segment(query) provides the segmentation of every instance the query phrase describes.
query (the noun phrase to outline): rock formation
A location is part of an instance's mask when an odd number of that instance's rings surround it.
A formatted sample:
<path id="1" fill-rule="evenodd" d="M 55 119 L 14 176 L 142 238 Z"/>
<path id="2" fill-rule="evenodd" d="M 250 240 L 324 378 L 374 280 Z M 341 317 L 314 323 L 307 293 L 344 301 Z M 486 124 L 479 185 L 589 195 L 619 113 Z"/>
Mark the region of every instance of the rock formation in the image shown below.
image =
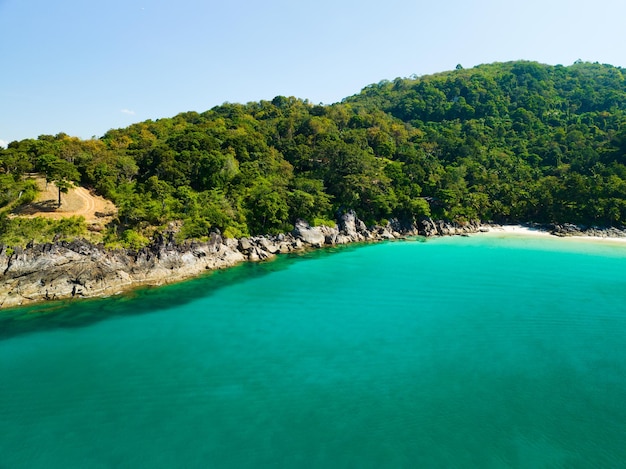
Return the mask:
<path id="1" fill-rule="evenodd" d="M 138 251 L 123 249 L 113 250 L 81 240 L 33 245 L 28 245 L 25 249 L 0 246 L 0 307 L 18 306 L 37 301 L 85 297 L 108 296 L 142 285 L 159 285 L 175 282 L 198 275 L 204 271 L 229 267 L 244 261 L 262 261 L 279 254 L 346 243 L 395 239 L 415 235 L 431 236 L 461 234 L 479 231 L 480 224 L 455 225 L 426 219 L 416 224 L 404 225 L 394 219 L 385 226 L 367 227 L 352 210 L 340 215 L 337 225 L 333 227 L 323 226 L 312 227 L 305 220 L 298 220 L 291 233 L 268 236 L 259 236 L 237 239 L 223 238 L 219 232 L 212 233 L 208 242 L 189 241 L 181 244 L 175 242 L 172 232 L 157 236 L 151 245 Z"/>
<path id="2" fill-rule="evenodd" d="M 552 234 L 559 237 L 578 236 L 588 236 L 608 238 L 622 238 L 626 237 L 626 230 L 613 227 L 605 228 L 580 226 L 572 224 L 554 224 L 544 227 Z"/>

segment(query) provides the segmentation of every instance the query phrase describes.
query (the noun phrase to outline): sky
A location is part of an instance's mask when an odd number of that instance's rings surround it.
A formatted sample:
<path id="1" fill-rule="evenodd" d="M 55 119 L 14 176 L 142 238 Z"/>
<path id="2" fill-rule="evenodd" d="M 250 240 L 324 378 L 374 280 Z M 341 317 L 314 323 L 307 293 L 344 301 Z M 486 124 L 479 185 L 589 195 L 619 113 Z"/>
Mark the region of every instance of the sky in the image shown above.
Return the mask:
<path id="1" fill-rule="evenodd" d="M 277 95 L 294 96 L 316 103 L 332 104 L 357 93 L 365 86 L 386 79 L 430 74 L 453 69 L 459 63 L 467 69 L 480 64 L 524 59 L 554 65 L 569 65 L 578 59 L 626 67 L 626 52 L 623 23 L 626 14 L 626 3 L 622 0 L 527 0 L 519 3 L 502 0 L 315 0 L 219 0 L 54 0 L 0 0 L 0 146 L 14 140 L 64 133 L 85 139 L 102 136 L 108 129 L 121 128 L 140 121 L 169 117 L 188 111 L 202 112 L 225 102 L 238 103 L 273 99 Z"/>

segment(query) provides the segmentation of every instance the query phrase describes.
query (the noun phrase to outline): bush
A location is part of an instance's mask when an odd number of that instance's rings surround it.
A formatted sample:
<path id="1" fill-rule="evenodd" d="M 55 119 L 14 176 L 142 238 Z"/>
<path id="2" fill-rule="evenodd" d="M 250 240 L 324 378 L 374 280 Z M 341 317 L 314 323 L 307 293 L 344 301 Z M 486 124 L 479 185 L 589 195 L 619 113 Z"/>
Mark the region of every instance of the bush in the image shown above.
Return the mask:
<path id="1" fill-rule="evenodd" d="M 230 225 L 225 228 L 222 234 L 224 238 L 239 238 L 249 236 L 249 232 L 243 226 L 239 225 Z"/>
<path id="2" fill-rule="evenodd" d="M 184 220 L 179 236 L 181 239 L 198 238 L 206 237 L 210 233 L 211 225 L 209 221 L 204 218 L 191 218 Z"/>
<path id="3" fill-rule="evenodd" d="M 335 227 L 336 225 L 335 221 L 328 219 L 319 217 L 315 217 L 311 222 L 311 225 L 315 227 L 318 226 L 322 226 Z"/>
<path id="4" fill-rule="evenodd" d="M 47 219 L 42 217 L 28 218 L 23 218 L 19 217 L 13 218 L 3 217 L 0 224 L 0 243 L 12 246 L 23 246 L 32 241 L 39 243 L 51 242 L 55 239 L 71 239 L 83 236 L 86 232 L 86 225 L 84 217 L 71 217 L 58 220 Z"/>
<path id="5" fill-rule="evenodd" d="M 127 248 L 137 250 L 141 249 L 149 244 L 149 239 L 136 231 L 132 229 L 127 229 L 122 233 L 121 240 L 122 245 Z"/>

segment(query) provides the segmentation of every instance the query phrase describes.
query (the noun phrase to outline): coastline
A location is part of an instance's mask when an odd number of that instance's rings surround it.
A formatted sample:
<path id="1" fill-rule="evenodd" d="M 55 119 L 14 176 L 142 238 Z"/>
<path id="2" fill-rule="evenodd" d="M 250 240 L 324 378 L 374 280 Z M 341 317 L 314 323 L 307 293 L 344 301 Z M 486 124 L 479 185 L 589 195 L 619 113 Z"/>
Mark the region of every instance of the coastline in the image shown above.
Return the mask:
<path id="1" fill-rule="evenodd" d="M 25 248 L 0 246 L 0 309 L 17 307 L 44 301 L 112 296 L 144 286 L 160 286 L 196 277 L 205 272 L 231 267 L 246 261 L 255 262 L 270 259 L 279 254 L 293 253 L 345 244 L 400 239 L 412 236 L 432 236 L 459 235 L 477 232 L 481 225 L 477 222 L 462 225 L 426 219 L 408 226 L 393 220 L 385 226 L 368 227 L 351 210 L 338 217 L 335 227 L 323 226 L 312 227 L 305 220 L 298 220 L 291 232 L 277 235 L 262 235 L 237 239 L 224 237 L 217 231 L 211 233 L 207 242 L 187 241 L 177 244 L 174 231 L 168 231 L 157 236 L 149 246 L 139 250 L 121 249 L 113 250 L 81 240 L 29 245 Z"/>
<path id="2" fill-rule="evenodd" d="M 536 237 L 555 238 L 564 240 L 579 241 L 598 243 L 626 243 L 626 233 L 622 236 L 601 236 L 596 233 L 600 230 L 593 230 L 594 234 L 587 235 L 582 231 L 578 231 L 582 234 L 575 234 L 559 235 L 545 227 L 540 227 L 520 225 L 486 225 L 481 234 L 488 235 L 516 236 L 523 237 Z"/>
<path id="3" fill-rule="evenodd" d="M 597 236 L 604 231 L 594 229 L 588 234 L 573 225 L 551 227 L 539 225 L 497 225 L 474 222 L 463 225 L 426 219 L 407 226 L 393 219 L 385 226 L 368 227 L 351 211 L 341 215 L 334 227 L 323 226 L 313 227 L 303 220 L 298 220 L 290 233 L 250 237 L 237 239 L 223 238 L 219 232 L 212 232 L 207 242 L 189 241 L 179 244 L 174 241 L 174 232 L 167 232 L 157 237 L 151 245 L 138 251 L 120 249 L 112 250 L 81 240 L 43 244 L 11 249 L 0 245 L 0 309 L 18 307 L 43 301 L 114 296 L 144 286 L 159 286 L 194 278 L 208 271 L 223 269 L 245 262 L 255 262 L 270 259 L 279 254 L 293 253 L 345 244 L 405 239 L 412 236 L 435 237 L 477 234 L 481 236 L 540 237 L 592 242 L 626 243 L 626 232 L 614 229 L 605 232 L 611 236 Z"/>

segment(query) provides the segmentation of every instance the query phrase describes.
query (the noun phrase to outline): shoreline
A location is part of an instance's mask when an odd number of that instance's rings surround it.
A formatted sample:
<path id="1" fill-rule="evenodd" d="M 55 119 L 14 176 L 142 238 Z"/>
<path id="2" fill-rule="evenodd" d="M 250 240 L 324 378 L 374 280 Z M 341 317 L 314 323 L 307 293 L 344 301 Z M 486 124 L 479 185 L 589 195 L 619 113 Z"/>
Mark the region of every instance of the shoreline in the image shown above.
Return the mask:
<path id="1" fill-rule="evenodd" d="M 488 235 L 494 235 L 501 234 L 505 236 L 532 237 L 540 237 L 564 240 L 581 241 L 597 243 L 606 243 L 610 244 L 617 243 L 626 243 L 626 236 L 599 236 L 595 234 L 591 235 L 580 234 L 562 235 L 555 234 L 546 228 L 527 226 L 519 224 L 517 225 L 486 225 L 484 230 L 479 234 Z"/>
<path id="2" fill-rule="evenodd" d="M 166 285 L 198 277 L 204 272 L 228 268 L 242 263 L 268 260 L 279 254 L 297 253 L 341 245 L 405 239 L 416 236 L 428 238 L 471 235 L 517 237 L 539 237 L 612 244 L 626 243 L 626 231 L 612 229 L 606 230 L 607 236 L 598 236 L 598 228 L 591 231 L 591 236 L 572 225 L 551 228 L 545 225 L 499 225 L 474 222 L 462 225 L 428 219 L 406 226 L 394 219 L 385 226 L 368 227 L 351 211 L 341 216 L 334 227 L 323 226 L 311 227 L 305 220 L 298 220 L 290 233 L 275 235 L 262 235 L 237 239 L 223 238 L 219 232 L 213 232 L 207 242 L 189 241 L 179 244 L 174 241 L 174 232 L 166 232 L 156 237 L 151 245 L 138 251 L 126 249 L 110 250 L 83 240 L 43 244 L 11 249 L 0 245 L 0 309 L 13 308 L 46 301 L 114 296 L 143 287 Z"/>
<path id="3" fill-rule="evenodd" d="M 123 249 L 112 250 L 80 239 L 41 244 L 29 244 L 25 248 L 0 246 L 0 309 L 25 306 L 33 303 L 56 300 L 103 297 L 112 296 L 146 286 L 160 286 L 194 278 L 205 272 L 227 268 L 245 262 L 255 262 L 270 259 L 279 254 L 297 253 L 320 248 L 357 243 L 364 243 L 407 238 L 413 236 L 432 236 L 459 235 L 477 232 L 481 225 L 477 222 L 462 225 L 427 219 L 408 225 L 393 220 L 386 225 L 369 227 L 351 210 L 340 216 L 333 227 L 325 226 L 312 227 L 305 220 L 297 220 L 291 232 L 275 235 L 261 235 L 236 239 L 223 237 L 219 231 L 210 232 L 208 241 L 189 240 L 177 244 L 174 230 L 168 230 L 156 236 L 150 245 L 139 250 Z"/>

